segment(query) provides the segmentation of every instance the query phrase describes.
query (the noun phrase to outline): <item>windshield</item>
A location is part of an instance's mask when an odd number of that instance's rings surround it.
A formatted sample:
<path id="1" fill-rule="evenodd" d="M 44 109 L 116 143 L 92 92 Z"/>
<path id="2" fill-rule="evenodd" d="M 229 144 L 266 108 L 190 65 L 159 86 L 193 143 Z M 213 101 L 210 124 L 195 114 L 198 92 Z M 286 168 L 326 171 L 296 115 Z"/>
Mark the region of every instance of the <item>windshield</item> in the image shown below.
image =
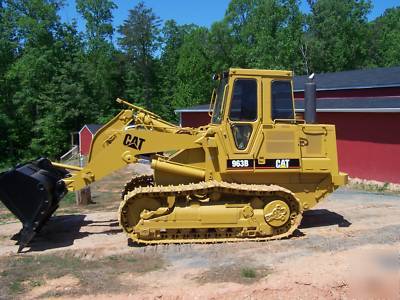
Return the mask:
<path id="1" fill-rule="evenodd" d="M 212 123 L 215 124 L 220 124 L 222 120 L 223 114 L 224 91 L 227 83 L 227 78 L 223 78 L 220 82 L 216 93 L 216 97 L 212 118 Z"/>

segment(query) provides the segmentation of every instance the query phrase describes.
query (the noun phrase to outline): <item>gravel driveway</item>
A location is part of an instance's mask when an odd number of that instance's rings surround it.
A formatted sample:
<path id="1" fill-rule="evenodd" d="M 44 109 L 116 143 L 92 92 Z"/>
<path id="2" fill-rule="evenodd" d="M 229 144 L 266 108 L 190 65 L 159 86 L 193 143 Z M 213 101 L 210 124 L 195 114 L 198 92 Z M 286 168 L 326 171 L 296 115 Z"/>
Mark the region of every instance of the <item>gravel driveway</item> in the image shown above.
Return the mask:
<path id="1" fill-rule="evenodd" d="M 57 216 L 46 226 L 26 255 L 56 255 L 68 253 L 78 253 L 86 259 L 93 260 L 115 255 L 133 256 L 138 255 L 144 259 L 152 259 L 156 256 L 163 261 L 163 268 L 139 274 L 136 270 L 126 271 L 117 278 L 123 288 L 109 292 L 103 290 L 95 299 L 116 299 L 129 297 L 137 299 L 313 299 L 321 298 L 328 299 L 400 299 L 400 196 L 368 193 L 342 189 L 331 195 L 313 210 L 306 213 L 300 228 L 292 238 L 278 241 L 256 243 L 252 242 L 205 245 L 181 245 L 138 247 L 128 247 L 125 236 L 118 227 L 116 212 L 97 212 L 84 215 Z M 17 248 L 9 237 L 19 229 L 19 223 L 0 225 L 0 258 L 12 260 Z M 66 282 L 73 282 L 76 292 L 60 293 L 57 297 L 89 299 L 93 296 L 79 294 L 79 280 L 69 278 Z M 44 296 L 34 288 L 21 296 L 26 298 Z"/>

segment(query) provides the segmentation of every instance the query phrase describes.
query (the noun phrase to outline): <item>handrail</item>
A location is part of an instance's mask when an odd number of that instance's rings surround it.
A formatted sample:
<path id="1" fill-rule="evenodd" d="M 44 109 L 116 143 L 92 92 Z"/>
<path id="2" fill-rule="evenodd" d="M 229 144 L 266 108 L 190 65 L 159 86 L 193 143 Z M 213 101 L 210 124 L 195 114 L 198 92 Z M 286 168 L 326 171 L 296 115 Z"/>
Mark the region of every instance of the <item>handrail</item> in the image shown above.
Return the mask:
<path id="1" fill-rule="evenodd" d="M 63 159 L 72 153 L 72 152 L 78 149 L 78 146 L 76 145 L 74 145 L 73 148 L 70 149 L 70 150 L 60 157 L 60 161 L 63 160 L 65 160 Z"/>
<path id="2" fill-rule="evenodd" d="M 163 118 L 158 115 L 143 108 L 130 103 L 120 98 L 117 98 L 116 100 L 117 102 L 128 106 L 134 110 L 140 113 L 142 113 L 151 117 L 156 121 L 164 123 L 164 125 L 168 126 L 172 128 L 176 128 L 177 126 L 169 122 L 164 120 Z"/>
<path id="3" fill-rule="evenodd" d="M 273 120 L 274 124 L 275 124 L 279 122 L 286 123 L 291 123 L 298 124 L 296 123 L 305 124 L 305 120 L 299 119 L 275 119 Z"/>
<path id="4" fill-rule="evenodd" d="M 51 162 L 53 166 L 61 168 L 73 170 L 78 171 L 82 171 L 83 169 L 83 168 L 75 166 L 64 164 L 53 162 Z"/>
<path id="5" fill-rule="evenodd" d="M 162 118 L 158 115 L 143 108 L 130 103 L 129 102 L 124 100 L 120 98 L 118 98 L 115 100 L 119 103 L 124 104 L 132 108 L 137 111 L 145 113 L 156 118 L 160 118 L 160 119 Z"/>

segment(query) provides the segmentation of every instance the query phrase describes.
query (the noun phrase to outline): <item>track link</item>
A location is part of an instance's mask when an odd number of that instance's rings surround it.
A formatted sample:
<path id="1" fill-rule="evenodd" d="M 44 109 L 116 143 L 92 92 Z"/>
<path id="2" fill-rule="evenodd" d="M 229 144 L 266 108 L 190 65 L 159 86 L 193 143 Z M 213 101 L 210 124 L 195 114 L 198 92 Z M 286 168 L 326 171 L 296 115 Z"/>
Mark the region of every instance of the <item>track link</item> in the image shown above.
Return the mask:
<path id="1" fill-rule="evenodd" d="M 300 224 L 302 217 L 302 209 L 299 201 L 291 191 L 276 185 L 242 184 L 212 181 L 191 184 L 174 186 L 155 186 L 139 187 L 127 193 L 120 205 L 119 212 L 119 221 L 121 226 L 131 240 L 136 243 L 152 245 L 157 244 L 211 243 L 249 241 L 264 241 L 280 239 L 290 237 Z M 177 199 L 196 199 L 198 195 L 218 193 L 225 195 L 231 195 L 238 196 L 249 199 L 253 197 L 268 197 L 284 199 L 290 208 L 290 218 L 284 225 L 277 228 L 272 228 L 273 233 L 267 236 L 263 236 L 263 233 L 258 231 L 246 231 L 247 228 L 234 227 L 230 228 L 184 228 L 164 229 L 161 221 L 160 228 L 156 228 L 157 234 L 153 237 L 146 236 L 142 238 L 141 232 L 137 230 L 137 226 L 133 226 L 128 223 L 131 221 L 129 213 L 131 208 L 145 199 L 157 199 L 162 202 L 164 207 L 168 197 L 173 197 Z M 175 208 L 171 207 L 164 215 L 168 215 Z M 142 218 L 138 223 L 144 224 Z M 213 205 L 211 200 L 209 200 L 211 204 L 209 206 Z"/>
<path id="2" fill-rule="evenodd" d="M 125 195 L 132 191 L 136 188 L 139 187 L 154 186 L 154 179 L 153 175 L 141 175 L 139 176 L 134 176 L 127 182 L 126 183 L 122 192 L 121 193 L 121 199 L 124 200 Z"/>

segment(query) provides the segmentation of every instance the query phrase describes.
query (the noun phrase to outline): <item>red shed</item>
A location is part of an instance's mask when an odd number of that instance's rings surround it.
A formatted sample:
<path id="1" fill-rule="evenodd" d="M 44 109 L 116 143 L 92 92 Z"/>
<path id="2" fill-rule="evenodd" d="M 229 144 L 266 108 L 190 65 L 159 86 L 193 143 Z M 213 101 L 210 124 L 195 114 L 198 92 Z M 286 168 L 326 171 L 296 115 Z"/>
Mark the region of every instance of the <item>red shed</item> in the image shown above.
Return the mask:
<path id="1" fill-rule="evenodd" d="M 89 154 L 91 144 L 93 137 L 98 130 L 102 127 L 102 125 L 94 124 L 85 124 L 79 132 L 79 146 L 80 154 L 85 156 Z"/>
<path id="2" fill-rule="evenodd" d="M 339 161 L 340 169 L 353 177 L 389 182 L 400 183 L 400 67 L 346 71 L 334 73 L 316 74 L 314 79 L 317 85 L 317 123 L 336 124 Z M 185 109 L 177 110 L 181 117 L 181 125 L 195 127 L 209 123 L 210 119 L 208 115 L 208 104 Z M 308 76 L 295 76 L 294 81 L 294 92 L 296 108 L 296 112 L 300 113 L 304 112 L 304 85 Z"/>

